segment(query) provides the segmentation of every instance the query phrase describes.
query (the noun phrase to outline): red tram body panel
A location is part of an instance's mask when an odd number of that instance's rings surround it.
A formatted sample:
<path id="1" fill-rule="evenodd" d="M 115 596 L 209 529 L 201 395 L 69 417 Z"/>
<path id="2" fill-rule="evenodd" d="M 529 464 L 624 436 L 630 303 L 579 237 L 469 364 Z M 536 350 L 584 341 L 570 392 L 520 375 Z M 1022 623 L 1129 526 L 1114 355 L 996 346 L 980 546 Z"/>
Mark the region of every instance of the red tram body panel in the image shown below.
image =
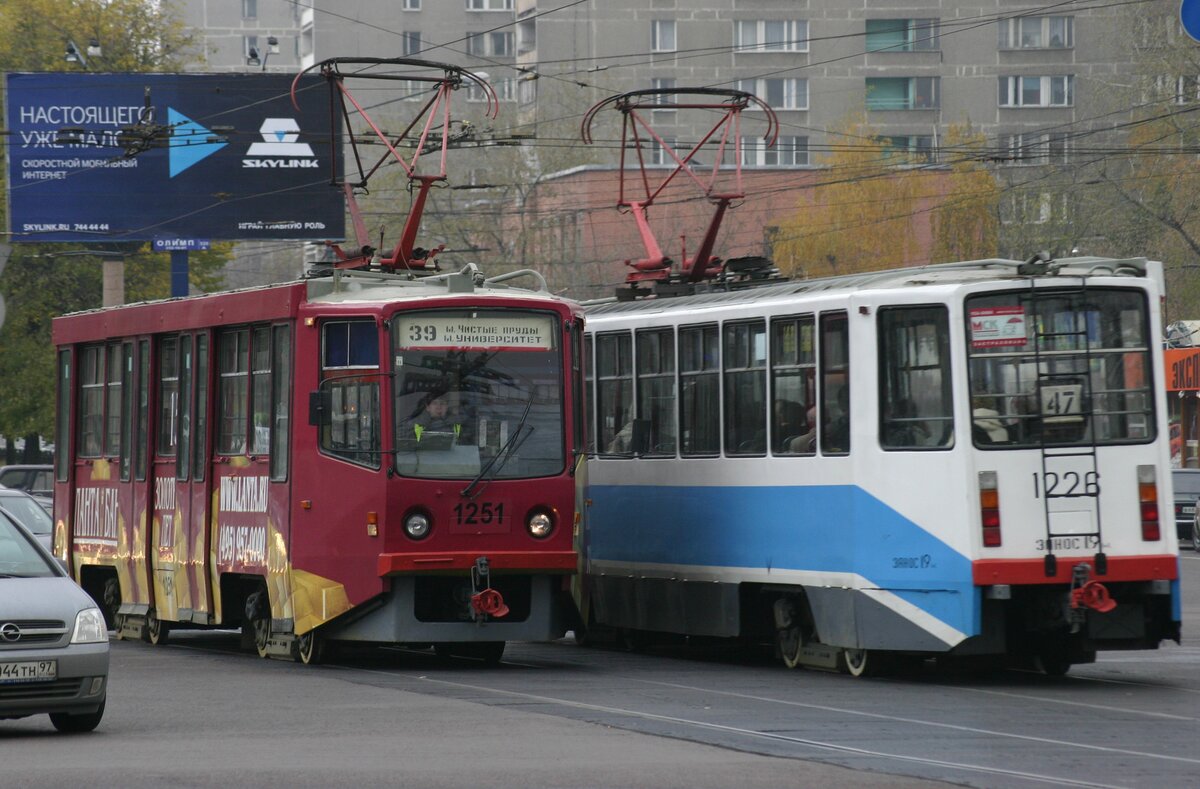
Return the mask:
<path id="1" fill-rule="evenodd" d="M 55 319 L 58 373 L 55 549 L 77 579 L 102 605 L 121 635 L 159 642 L 175 627 L 240 626 L 259 653 L 315 660 L 326 643 L 338 641 L 420 644 L 496 657 L 506 641 L 555 639 L 571 625 L 570 585 L 577 570 L 576 507 L 582 484 L 581 356 L 582 320 L 578 306 L 541 292 L 505 287 L 468 268 L 459 273 L 422 278 L 341 270 L 296 283 L 84 312 Z"/>

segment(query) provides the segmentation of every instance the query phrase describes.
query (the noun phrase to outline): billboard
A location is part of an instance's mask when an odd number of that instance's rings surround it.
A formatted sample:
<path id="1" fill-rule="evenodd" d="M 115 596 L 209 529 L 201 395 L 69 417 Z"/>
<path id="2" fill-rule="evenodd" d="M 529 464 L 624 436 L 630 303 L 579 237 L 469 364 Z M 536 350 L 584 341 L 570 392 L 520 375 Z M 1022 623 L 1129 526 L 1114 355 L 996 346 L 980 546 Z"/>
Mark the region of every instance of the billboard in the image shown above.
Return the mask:
<path id="1" fill-rule="evenodd" d="M 298 87 L 299 112 L 290 101 L 291 74 L 169 74 L 15 73 L 7 75 L 5 115 L 9 132 L 8 188 L 11 240 L 19 242 L 106 242 L 163 239 L 248 240 L 291 239 L 336 240 L 344 237 L 344 193 L 330 185 L 331 156 L 341 157 L 341 145 L 330 148 L 330 134 L 340 141 L 341 118 L 335 115 L 331 124 L 327 93 L 319 76 L 305 77 Z"/>

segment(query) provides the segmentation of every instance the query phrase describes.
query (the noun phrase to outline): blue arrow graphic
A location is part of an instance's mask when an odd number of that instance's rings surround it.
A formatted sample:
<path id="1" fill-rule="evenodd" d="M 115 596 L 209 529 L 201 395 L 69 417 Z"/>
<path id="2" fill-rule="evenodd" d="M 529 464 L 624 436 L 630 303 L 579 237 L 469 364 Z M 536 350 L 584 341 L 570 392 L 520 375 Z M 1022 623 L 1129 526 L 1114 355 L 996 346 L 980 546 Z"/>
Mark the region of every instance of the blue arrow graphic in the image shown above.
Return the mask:
<path id="1" fill-rule="evenodd" d="M 224 147 L 226 142 L 207 142 L 213 135 L 211 131 L 172 108 L 168 108 L 168 121 L 172 129 L 172 133 L 169 139 L 169 171 L 172 178 Z"/>

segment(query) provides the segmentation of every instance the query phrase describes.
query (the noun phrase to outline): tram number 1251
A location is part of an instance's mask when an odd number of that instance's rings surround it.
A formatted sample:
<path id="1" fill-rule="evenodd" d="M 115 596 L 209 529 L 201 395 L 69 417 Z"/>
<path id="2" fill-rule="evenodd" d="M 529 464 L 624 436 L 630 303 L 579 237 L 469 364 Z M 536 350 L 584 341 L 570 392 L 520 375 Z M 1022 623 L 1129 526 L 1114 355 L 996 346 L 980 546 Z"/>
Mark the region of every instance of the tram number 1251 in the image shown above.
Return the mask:
<path id="1" fill-rule="evenodd" d="M 505 507 L 503 503 L 480 502 L 458 503 L 454 508 L 455 518 L 458 524 L 473 525 L 503 524 L 504 520 L 504 513 Z"/>
<path id="2" fill-rule="evenodd" d="M 1032 474 L 1035 498 L 1040 498 L 1043 494 L 1048 498 L 1095 497 L 1100 496 L 1099 473 L 1092 470 L 1083 474 L 1073 471 L 1068 471 L 1061 474 L 1054 472 L 1047 471 L 1042 473 L 1036 472 Z"/>

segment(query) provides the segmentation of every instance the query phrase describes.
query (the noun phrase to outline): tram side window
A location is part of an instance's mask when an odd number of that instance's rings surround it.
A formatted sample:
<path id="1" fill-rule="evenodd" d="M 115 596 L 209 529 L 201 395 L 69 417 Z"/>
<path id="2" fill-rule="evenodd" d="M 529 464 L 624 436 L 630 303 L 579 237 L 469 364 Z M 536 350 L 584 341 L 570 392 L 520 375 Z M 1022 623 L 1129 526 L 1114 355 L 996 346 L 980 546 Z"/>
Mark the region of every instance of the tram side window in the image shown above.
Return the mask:
<path id="1" fill-rule="evenodd" d="M 771 376 L 772 408 L 771 440 L 773 453 L 785 455 L 806 455 L 815 453 L 816 419 L 816 349 L 814 321 L 812 315 L 772 320 L 771 353 Z"/>
<path id="2" fill-rule="evenodd" d="M 80 351 L 79 395 L 78 456 L 83 457 L 101 457 L 103 449 L 103 423 L 104 385 L 103 346 L 89 346 Z"/>
<path id="3" fill-rule="evenodd" d="M 119 432 L 120 438 L 120 479 L 125 482 L 130 480 L 132 470 L 133 408 L 134 397 L 133 382 L 133 342 L 126 342 L 121 345 L 121 377 L 120 422 Z"/>
<path id="4" fill-rule="evenodd" d="M 200 333 L 196 338 L 196 363 L 194 417 L 193 461 L 194 477 L 195 481 L 203 481 L 205 476 L 207 453 L 207 446 L 208 375 L 209 369 L 208 336 Z"/>
<path id="5" fill-rule="evenodd" d="M 879 434 L 883 449 L 944 449 L 953 446 L 954 438 L 947 308 L 941 306 L 881 308 L 878 312 L 880 411 Z"/>
<path id="6" fill-rule="evenodd" d="M 726 324 L 724 328 L 725 437 L 726 455 L 760 455 L 766 453 L 766 375 L 767 361 L 765 321 Z"/>
<path id="7" fill-rule="evenodd" d="M 158 436 L 157 455 L 163 457 L 173 457 L 176 452 L 177 430 L 177 421 L 179 410 L 179 362 L 177 337 L 163 338 L 159 346 L 159 398 L 157 432 Z"/>
<path id="8" fill-rule="evenodd" d="M 216 453 L 224 455 L 242 455 L 246 450 L 247 403 L 249 382 L 249 330 L 244 328 L 223 332 L 218 338 L 219 389 L 218 394 L 218 431 Z"/>
<path id="9" fill-rule="evenodd" d="M 595 413 L 593 408 L 595 401 L 595 369 L 593 356 L 594 346 L 594 338 L 590 334 L 585 336 L 584 343 L 584 369 L 585 391 L 585 404 L 584 413 L 590 427 L 595 425 Z M 597 433 L 596 429 L 587 429 L 587 450 L 589 454 L 596 454 L 596 437 Z"/>
<path id="10" fill-rule="evenodd" d="M 850 450 L 850 395 L 849 341 L 847 316 L 844 312 L 822 313 L 820 320 L 819 362 L 821 371 L 820 446 L 822 454 L 847 454 Z"/>
<path id="11" fill-rule="evenodd" d="M 149 448 L 149 435 L 150 361 L 150 344 L 148 340 L 140 340 L 138 344 L 138 387 L 135 418 L 136 428 L 134 447 L 135 478 L 139 481 L 145 480 L 147 475 Z"/>
<path id="12" fill-rule="evenodd" d="M 637 337 L 637 418 L 646 422 L 647 442 L 646 455 L 675 455 L 677 442 L 676 420 L 675 361 L 674 332 L 670 329 L 639 331 Z"/>
<path id="13" fill-rule="evenodd" d="M 68 476 L 68 467 L 71 456 L 69 422 L 71 402 L 70 377 L 71 354 L 69 350 L 60 350 L 58 354 L 57 397 L 55 463 L 56 480 L 60 482 L 66 481 Z"/>
<path id="14" fill-rule="evenodd" d="M 286 480 L 288 473 L 290 422 L 291 360 L 290 327 L 285 325 L 273 326 L 272 367 L 274 374 L 271 401 L 272 412 L 270 462 L 270 478 L 277 481 Z"/>
<path id="15" fill-rule="evenodd" d="M 597 440 L 601 453 L 624 454 L 633 452 L 635 427 L 633 407 L 632 352 L 631 334 L 627 333 L 601 334 L 596 337 L 597 411 Z"/>
<path id="16" fill-rule="evenodd" d="M 120 345 L 114 343 L 107 346 L 106 357 L 105 421 L 105 439 L 104 456 L 115 457 L 119 454 L 120 440 L 122 385 L 122 371 Z"/>
<path id="17" fill-rule="evenodd" d="M 251 382 L 253 423 L 250 444 L 250 454 L 264 456 L 270 453 L 270 437 L 271 429 L 270 420 L 272 411 L 271 394 L 271 362 L 270 329 L 266 327 L 255 327 L 251 335 L 251 351 L 252 359 Z"/>
<path id="18" fill-rule="evenodd" d="M 691 326 L 679 328 L 680 409 L 681 451 L 684 456 L 706 456 L 718 454 L 720 450 L 720 362 L 717 326 Z"/>
<path id="19" fill-rule="evenodd" d="M 180 337 L 179 355 L 180 378 L 178 384 L 179 401 L 177 423 L 178 434 L 176 440 L 177 457 L 176 468 L 177 480 L 187 480 L 190 474 L 191 444 L 191 412 L 190 397 L 192 385 L 193 361 L 193 338 L 189 336 Z"/>
<path id="20" fill-rule="evenodd" d="M 374 319 L 349 321 L 334 321 L 323 323 L 322 362 L 323 377 L 322 389 L 329 392 L 330 418 L 322 427 L 321 447 L 333 455 L 373 468 L 379 468 L 381 461 L 379 362 L 379 335 Z"/>

